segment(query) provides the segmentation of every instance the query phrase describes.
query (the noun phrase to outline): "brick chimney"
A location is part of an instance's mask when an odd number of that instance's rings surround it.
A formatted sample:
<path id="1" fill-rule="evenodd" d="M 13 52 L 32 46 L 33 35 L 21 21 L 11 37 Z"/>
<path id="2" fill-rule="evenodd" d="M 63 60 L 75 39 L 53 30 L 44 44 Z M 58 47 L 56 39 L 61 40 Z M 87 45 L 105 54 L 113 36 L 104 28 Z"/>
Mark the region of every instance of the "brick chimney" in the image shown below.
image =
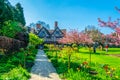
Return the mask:
<path id="1" fill-rule="evenodd" d="M 54 26 L 55 28 L 58 27 L 58 23 L 59 22 L 55 21 Z"/>
<path id="2" fill-rule="evenodd" d="M 41 24 L 36 24 L 37 29 L 40 29 L 41 28 Z"/>

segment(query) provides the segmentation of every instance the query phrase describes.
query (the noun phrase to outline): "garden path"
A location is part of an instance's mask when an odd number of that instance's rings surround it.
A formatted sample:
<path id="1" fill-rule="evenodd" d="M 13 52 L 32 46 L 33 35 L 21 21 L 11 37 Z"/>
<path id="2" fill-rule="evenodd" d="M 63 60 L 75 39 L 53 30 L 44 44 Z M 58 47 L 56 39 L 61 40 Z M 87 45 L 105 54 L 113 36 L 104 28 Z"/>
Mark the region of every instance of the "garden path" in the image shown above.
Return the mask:
<path id="1" fill-rule="evenodd" d="M 28 80 L 60 80 L 60 79 L 57 73 L 56 72 L 56 71 L 52 64 L 48 59 L 43 50 L 39 50 L 36 56 L 35 64 L 34 65 L 31 70 L 31 78 Z"/>

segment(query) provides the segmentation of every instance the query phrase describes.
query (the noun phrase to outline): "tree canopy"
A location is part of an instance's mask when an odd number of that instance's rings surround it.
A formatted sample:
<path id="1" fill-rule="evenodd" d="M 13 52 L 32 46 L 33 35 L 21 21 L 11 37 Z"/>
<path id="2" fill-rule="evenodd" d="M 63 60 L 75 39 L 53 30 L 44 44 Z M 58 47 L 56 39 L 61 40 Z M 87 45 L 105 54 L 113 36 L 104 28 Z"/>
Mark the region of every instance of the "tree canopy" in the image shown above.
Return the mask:
<path id="1" fill-rule="evenodd" d="M 12 6 L 10 2 L 7 0 L 0 0 L 0 23 L 2 27 L 2 24 L 6 21 L 10 20 L 20 22 L 24 27 L 25 23 L 26 25 L 23 11 L 23 9 L 20 3 L 17 3 L 16 6 Z"/>

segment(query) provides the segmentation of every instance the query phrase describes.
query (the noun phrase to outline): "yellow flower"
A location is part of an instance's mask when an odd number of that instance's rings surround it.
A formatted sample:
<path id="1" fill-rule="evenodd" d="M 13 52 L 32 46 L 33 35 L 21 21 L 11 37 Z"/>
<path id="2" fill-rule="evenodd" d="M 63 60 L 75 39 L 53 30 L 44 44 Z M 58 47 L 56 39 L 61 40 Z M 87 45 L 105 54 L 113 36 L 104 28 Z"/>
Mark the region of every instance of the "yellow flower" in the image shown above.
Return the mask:
<path id="1" fill-rule="evenodd" d="M 107 74 L 110 74 L 112 72 L 108 71 Z"/>
<path id="2" fill-rule="evenodd" d="M 111 68 L 112 71 L 115 71 L 117 69 L 115 68 Z"/>
<path id="3" fill-rule="evenodd" d="M 118 79 L 120 77 L 116 76 L 114 77 Z"/>

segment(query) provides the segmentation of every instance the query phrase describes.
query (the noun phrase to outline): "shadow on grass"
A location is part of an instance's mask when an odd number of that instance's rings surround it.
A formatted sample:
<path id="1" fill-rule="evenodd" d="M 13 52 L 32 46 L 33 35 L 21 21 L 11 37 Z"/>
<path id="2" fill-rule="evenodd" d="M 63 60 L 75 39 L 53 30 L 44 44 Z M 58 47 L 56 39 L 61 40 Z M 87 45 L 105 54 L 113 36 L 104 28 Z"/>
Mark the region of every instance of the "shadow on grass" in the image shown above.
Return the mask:
<path id="1" fill-rule="evenodd" d="M 91 54 L 100 55 L 104 55 L 106 53 L 100 53 L 96 52 L 96 53 L 91 52 Z M 90 54 L 90 52 L 85 52 L 79 51 L 79 53 L 86 54 Z"/>
<path id="2" fill-rule="evenodd" d="M 120 54 L 120 50 L 108 50 L 108 52 L 119 52 Z"/>

